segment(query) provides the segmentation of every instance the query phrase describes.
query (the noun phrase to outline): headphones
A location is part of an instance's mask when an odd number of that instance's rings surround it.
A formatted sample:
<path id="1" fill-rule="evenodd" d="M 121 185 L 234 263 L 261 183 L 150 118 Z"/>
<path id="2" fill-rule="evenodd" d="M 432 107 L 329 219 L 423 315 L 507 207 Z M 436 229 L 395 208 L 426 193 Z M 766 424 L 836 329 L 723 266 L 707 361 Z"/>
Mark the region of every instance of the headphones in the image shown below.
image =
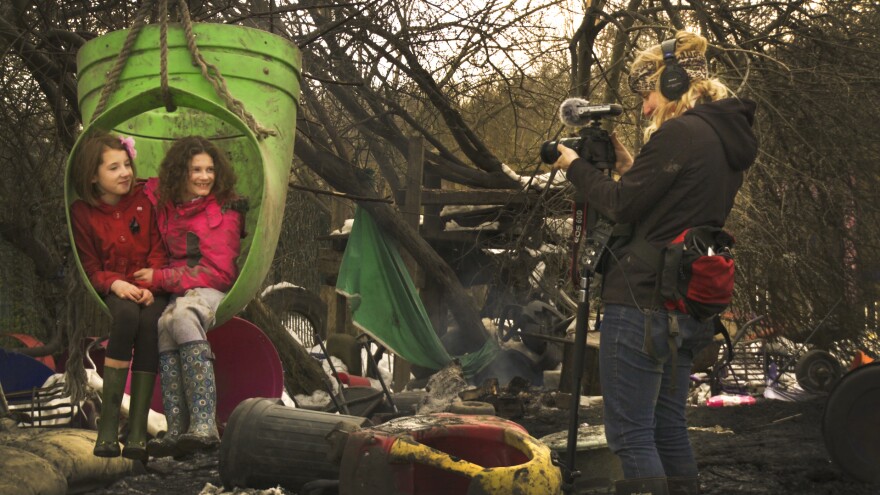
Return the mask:
<path id="1" fill-rule="evenodd" d="M 671 101 L 678 100 L 689 89 L 689 77 L 686 71 L 679 64 L 675 56 L 676 39 L 672 38 L 662 42 L 660 46 L 665 64 L 665 68 L 660 76 L 660 93 L 667 99 Z"/>

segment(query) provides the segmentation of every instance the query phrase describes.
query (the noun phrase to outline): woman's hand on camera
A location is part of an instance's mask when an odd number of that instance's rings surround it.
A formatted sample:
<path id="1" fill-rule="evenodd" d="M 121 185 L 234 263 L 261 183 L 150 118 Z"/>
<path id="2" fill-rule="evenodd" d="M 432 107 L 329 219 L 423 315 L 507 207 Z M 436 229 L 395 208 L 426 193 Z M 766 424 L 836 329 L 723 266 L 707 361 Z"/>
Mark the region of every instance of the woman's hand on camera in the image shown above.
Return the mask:
<path id="1" fill-rule="evenodd" d="M 632 167 L 634 160 L 628 149 L 619 141 L 616 132 L 610 134 L 610 136 L 615 152 L 616 157 L 615 170 L 620 175 L 624 174 Z"/>
<path id="2" fill-rule="evenodd" d="M 576 151 L 560 143 L 557 146 L 560 156 L 553 165 L 553 168 L 558 170 L 567 171 L 572 162 L 579 157 Z"/>

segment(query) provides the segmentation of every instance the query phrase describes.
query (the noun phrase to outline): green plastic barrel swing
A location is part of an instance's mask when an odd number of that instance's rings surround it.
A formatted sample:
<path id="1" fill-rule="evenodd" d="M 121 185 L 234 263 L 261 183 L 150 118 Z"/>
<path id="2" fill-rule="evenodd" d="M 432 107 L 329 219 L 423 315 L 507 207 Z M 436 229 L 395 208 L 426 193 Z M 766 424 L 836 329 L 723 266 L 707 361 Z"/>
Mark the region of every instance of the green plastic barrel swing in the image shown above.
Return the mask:
<path id="1" fill-rule="evenodd" d="M 137 164 L 139 177 L 158 176 L 158 165 L 174 140 L 189 135 L 204 135 L 227 152 L 238 177 L 237 192 L 250 199 L 250 209 L 246 218 L 248 236 L 242 240 L 242 252 L 238 260 L 240 276 L 219 307 L 215 325 L 223 324 L 241 310 L 258 291 L 272 263 L 282 223 L 295 137 L 297 102 L 300 89 L 300 52 L 289 41 L 267 32 L 238 26 L 205 23 L 192 25 L 197 47 L 206 62 L 219 68 L 228 91 L 263 128 L 273 131 L 274 135 L 259 139 L 245 121 L 230 110 L 215 88 L 203 75 L 188 48 L 184 31 L 179 25 L 169 25 L 167 37 L 167 92 L 163 92 L 160 74 L 160 28 L 156 25 L 145 26 L 138 33 L 118 80 L 117 86 L 106 101 L 106 109 L 93 119 L 106 79 L 122 49 L 129 30 L 112 32 L 87 42 L 78 52 L 78 98 L 85 127 L 68 160 L 65 187 L 68 227 L 71 232 L 69 206 L 77 197 L 69 178 L 72 159 L 84 138 L 94 128 L 134 137 L 138 152 Z M 108 309 L 89 283 L 77 255 L 77 264 L 81 276 L 103 309 Z M 174 108 L 167 110 L 164 96 L 170 94 Z"/>

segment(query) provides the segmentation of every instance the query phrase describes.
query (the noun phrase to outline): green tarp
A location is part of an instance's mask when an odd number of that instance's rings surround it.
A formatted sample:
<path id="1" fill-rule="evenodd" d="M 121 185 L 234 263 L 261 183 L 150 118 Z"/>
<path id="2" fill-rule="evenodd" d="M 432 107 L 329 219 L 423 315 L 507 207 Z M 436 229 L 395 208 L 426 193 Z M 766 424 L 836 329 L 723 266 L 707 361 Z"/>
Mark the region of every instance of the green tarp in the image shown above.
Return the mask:
<path id="1" fill-rule="evenodd" d="M 453 359 L 446 351 L 436 334 L 412 280 L 394 242 L 384 235 L 368 212 L 358 207 L 340 268 L 337 283 L 337 291 L 349 297 L 353 321 L 356 327 L 368 334 L 388 349 L 411 363 L 430 369 L 439 370 Z M 499 348 L 494 341 L 488 340 L 479 352 L 457 357 L 466 376 L 472 376 L 493 360 Z"/>

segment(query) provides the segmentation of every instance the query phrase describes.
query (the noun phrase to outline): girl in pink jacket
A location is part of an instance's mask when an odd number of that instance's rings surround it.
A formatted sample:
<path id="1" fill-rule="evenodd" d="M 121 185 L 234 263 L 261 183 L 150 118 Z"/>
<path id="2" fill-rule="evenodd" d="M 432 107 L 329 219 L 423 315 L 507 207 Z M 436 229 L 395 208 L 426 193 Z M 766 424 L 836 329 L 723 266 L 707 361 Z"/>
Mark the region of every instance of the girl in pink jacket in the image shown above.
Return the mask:
<path id="1" fill-rule="evenodd" d="M 148 446 L 150 455 L 161 457 L 217 447 L 219 439 L 215 418 L 216 394 L 212 354 L 206 333 L 213 325 L 216 309 L 239 275 L 236 260 L 239 254 L 244 225 L 245 200 L 237 198 L 234 190 L 236 176 L 225 154 L 210 141 L 202 137 L 192 136 L 175 141 L 160 166 L 159 180 L 151 179 L 146 185 L 146 194 L 157 207 L 158 227 L 170 255 L 169 264 L 163 268 L 138 270 L 134 277 L 171 293 L 172 299 L 159 321 L 159 360 L 163 402 L 168 428 L 164 437 L 151 441 Z"/>

